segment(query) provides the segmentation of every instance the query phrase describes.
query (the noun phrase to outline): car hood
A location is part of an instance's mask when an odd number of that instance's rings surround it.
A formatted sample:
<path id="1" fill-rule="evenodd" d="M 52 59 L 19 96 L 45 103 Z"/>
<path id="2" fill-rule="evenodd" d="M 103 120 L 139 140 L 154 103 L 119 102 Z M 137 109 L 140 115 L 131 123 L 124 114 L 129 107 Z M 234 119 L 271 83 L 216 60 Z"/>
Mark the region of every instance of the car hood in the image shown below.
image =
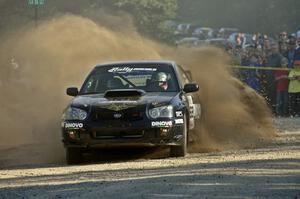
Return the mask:
<path id="1" fill-rule="evenodd" d="M 151 104 L 155 106 L 169 104 L 174 97 L 179 93 L 175 92 L 147 92 L 149 93 L 145 93 L 143 96 L 137 97 L 123 97 L 105 98 L 103 94 L 81 95 L 74 98 L 71 104 L 72 106 L 81 107 L 81 106 L 86 107 L 92 106 L 93 107 L 98 107 L 105 106 L 113 104 L 121 104 L 136 105 Z"/>

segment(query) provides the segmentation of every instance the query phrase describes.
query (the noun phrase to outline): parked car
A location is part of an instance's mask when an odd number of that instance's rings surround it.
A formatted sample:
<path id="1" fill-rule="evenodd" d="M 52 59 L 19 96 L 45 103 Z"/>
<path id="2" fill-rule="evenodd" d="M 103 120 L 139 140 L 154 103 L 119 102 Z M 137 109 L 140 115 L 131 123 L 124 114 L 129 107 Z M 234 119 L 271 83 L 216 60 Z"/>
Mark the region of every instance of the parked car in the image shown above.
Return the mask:
<path id="1" fill-rule="evenodd" d="M 179 46 L 191 47 L 195 47 L 195 46 L 199 45 L 200 41 L 197 37 L 185 37 L 187 38 L 183 38 L 175 42 L 176 45 Z"/>
<path id="2" fill-rule="evenodd" d="M 199 38 L 200 40 L 204 40 L 212 37 L 213 35 L 213 31 L 215 31 L 211 28 L 205 27 L 199 27 L 201 28 L 196 28 L 192 34 L 192 36 Z"/>
<path id="3" fill-rule="evenodd" d="M 218 37 L 228 39 L 228 38 L 232 33 L 236 33 L 239 32 L 239 29 L 235 28 L 221 28 L 219 29 L 219 33 Z"/>
<path id="4" fill-rule="evenodd" d="M 207 39 L 206 41 L 208 45 L 217 47 L 221 48 L 225 48 L 226 47 L 228 43 L 227 39 L 219 38 L 213 38 L 211 39 Z"/>

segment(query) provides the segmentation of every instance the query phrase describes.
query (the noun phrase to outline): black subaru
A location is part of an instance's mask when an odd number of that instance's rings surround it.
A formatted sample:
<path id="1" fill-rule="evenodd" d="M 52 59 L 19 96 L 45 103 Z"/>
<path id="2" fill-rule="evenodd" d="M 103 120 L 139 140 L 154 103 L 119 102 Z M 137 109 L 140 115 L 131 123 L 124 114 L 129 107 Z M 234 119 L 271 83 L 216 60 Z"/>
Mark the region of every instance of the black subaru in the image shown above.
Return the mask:
<path id="1" fill-rule="evenodd" d="M 67 164 L 75 164 L 81 161 L 83 151 L 96 148 L 125 147 L 132 147 L 137 146 L 141 147 L 156 146 L 170 146 L 170 155 L 174 157 L 185 156 L 187 149 L 189 131 L 193 129 L 195 125 L 195 120 L 200 117 L 200 105 L 198 100 L 193 93 L 199 90 L 198 85 L 191 82 L 190 74 L 185 71 L 173 61 L 133 61 L 129 62 L 108 63 L 96 66 L 88 76 L 80 90 L 73 87 L 67 89 L 67 94 L 75 97 L 65 109 L 62 118 L 62 133 L 63 141 L 66 151 Z"/>

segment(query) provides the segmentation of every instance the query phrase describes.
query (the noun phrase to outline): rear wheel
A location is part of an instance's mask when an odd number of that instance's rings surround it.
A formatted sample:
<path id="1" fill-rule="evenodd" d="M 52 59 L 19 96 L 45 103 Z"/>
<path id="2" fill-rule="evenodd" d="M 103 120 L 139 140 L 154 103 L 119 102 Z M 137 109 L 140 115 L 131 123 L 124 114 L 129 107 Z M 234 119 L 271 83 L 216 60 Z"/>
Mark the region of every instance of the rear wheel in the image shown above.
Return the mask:
<path id="1" fill-rule="evenodd" d="M 187 133 L 187 123 L 186 116 L 184 116 L 184 120 L 183 135 L 182 141 L 181 145 L 177 146 L 171 146 L 170 149 L 170 156 L 173 157 L 184 157 L 186 155 L 187 151 L 187 142 L 188 138 Z"/>
<path id="2" fill-rule="evenodd" d="M 82 150 L 79 148 L 71 148 L 67 147 L 66 150 L 66 160 L 67 164 L 71 165 L 73 164 L 77 164 L 81 163 L 83 158 L 82 154 Z"/>

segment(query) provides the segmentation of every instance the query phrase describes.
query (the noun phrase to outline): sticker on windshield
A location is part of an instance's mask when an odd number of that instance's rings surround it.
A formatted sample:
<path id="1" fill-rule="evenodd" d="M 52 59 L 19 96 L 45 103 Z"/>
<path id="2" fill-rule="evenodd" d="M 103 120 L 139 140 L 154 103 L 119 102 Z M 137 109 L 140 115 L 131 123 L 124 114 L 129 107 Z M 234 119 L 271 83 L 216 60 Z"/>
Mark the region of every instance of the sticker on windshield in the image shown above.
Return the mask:
<path id="1" fill-rule="evenodd" d="M 126 67 L 114 67 L 110 69 L 109 68 L 108 72 L 115 73 L 115 72 L 122 73 L 131 73 L 133 71 L 155 71 L 153 72 L 157 71 L 157 68 L 142 68 Z"/>

